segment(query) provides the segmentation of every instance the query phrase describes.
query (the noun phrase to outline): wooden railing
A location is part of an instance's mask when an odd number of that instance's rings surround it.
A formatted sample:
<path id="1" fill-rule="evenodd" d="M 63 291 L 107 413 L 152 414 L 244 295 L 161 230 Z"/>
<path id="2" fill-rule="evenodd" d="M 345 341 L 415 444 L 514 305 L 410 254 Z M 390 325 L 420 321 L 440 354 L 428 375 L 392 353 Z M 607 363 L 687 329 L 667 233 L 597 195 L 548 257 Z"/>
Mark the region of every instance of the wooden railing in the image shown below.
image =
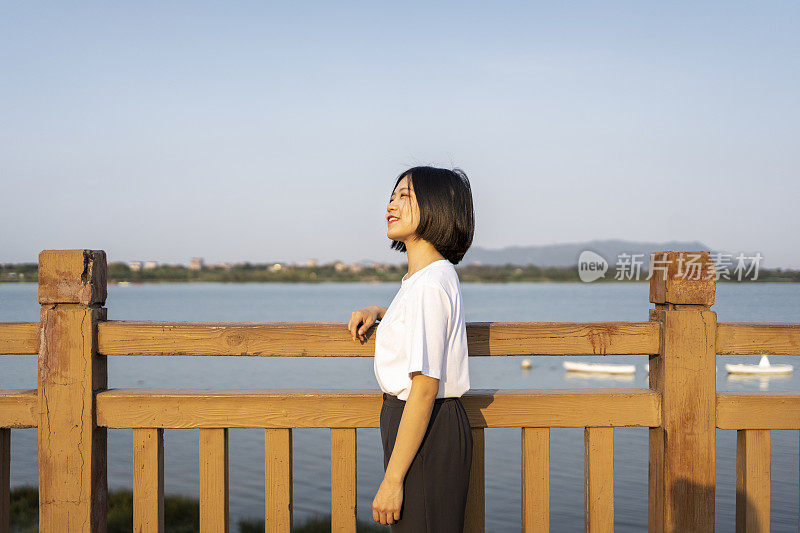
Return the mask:
<path id="1" fill-rule="evenodd" d="M 39 256 L 40 323 L 0 323 L 0 354 L 39 354 L 37 390 L 0 390 L 0 533 L 9 530 L 10 428 L 38 427 L 40 532 L 106 531 L 107 428 L 133 429 L 134 531 L 164 531 L 164 429 L 199 428 L 200 523 L 203 531 L 228 531 L 228 428 L 265 428 L 265 531 L 290 531 L 292 523 L 292 428 L 331 428 L 331 507 L 333 531 L 356 530 L 356 428 L 378 428 L 381 397 L 378 390 L 261 389 L 257 390 L 168 390 L 107 388 L 107 355 L 183 355 L 372 357 L 373 339 L 357 345 L 342 323 L 223 323 L 106 321 L 106 255 L 101 250 L 45 250 Z M 468 323 L 469 356 L 548 355 L 649 355 L 650 372 L 648 389 L 472 389 L 462 397 L 472 425 L 474 448 L 465 531 L 484 530 L 484 428 L 521 427 L 522 529 L 527 532 L 549 531 L 550 427 L 583 427 L 585 444 L 585 530 L 611 532 L 614 527 L 613 457 L 614 427 L 628 426 L 649 427 L 649 531 L 714 531 L 715 428 L 737 430 L 737 531 L 769 531 L 770 510 L 770 429 L 800 429 L 800 393 L 716 392 L 716 354 L 800 354 L 800 324 L 716 323 L 714 265 L 706 252 L 701 253 L 698 272 L 685 268 L 688 252 L 659 252 L 651 256 L 650 301 L 655 304 L 646 322 L 550 323 Z"/>

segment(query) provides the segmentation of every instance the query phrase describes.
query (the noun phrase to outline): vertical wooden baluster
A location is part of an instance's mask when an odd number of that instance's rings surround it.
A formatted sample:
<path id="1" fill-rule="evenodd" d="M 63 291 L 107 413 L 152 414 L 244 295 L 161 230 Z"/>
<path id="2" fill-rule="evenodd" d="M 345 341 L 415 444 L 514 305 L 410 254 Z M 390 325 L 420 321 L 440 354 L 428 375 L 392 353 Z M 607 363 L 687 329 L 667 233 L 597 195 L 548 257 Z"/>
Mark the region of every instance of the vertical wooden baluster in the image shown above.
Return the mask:
<path id="1" fill-rule="evenodd" d="M 753 533 L 770 531 L 770 465 L 771 454 L 770 445 L 770 429 L 750 429 L 746 430 L 737 430 L 736 483 L 736 533 Z"/>
<path id="2" fill-rule="evenodd" d="M 613 443 L 614 427 L 586 427 L 584 435 L 585 448 L 584 467 L 584 484 L 585 532 L 605 532 L 614 530 L 614 450 Z"/>
<path id="3" fill-rule="evenodd" d="M 661 323 L 659 355 L 650 358 L 649 387 L 661 395 L 661 425 L 649 429 L 649 486 L 648 523 L 650 533 L 678 531 L 693 531 L 699 533 L 714 533 L 715 515 L 716 357 L 716 313 L 710 309 L 715 297 L 715 265 L 708 252 L 653 252 L 650 259 L 650 300 L 656 307 L 649 310 L 649 320 Z"/>
<path id="4" fill-rule="evenodd" d="M 292 508 L 292 432 L 291 428 L 266 428 L 265 433 L 265 532 L 270 533 L 289 533 L 292 528 L 293 517 Z"/>
<path id="5" fill-rule="evenodd" d="M 138 428 L 133 430 L 133 533 L 164 533 L 164 460 L 163 428 Z"/>
<path id="6" fill-rule="evenodd" d="M 38 368 L 38 452 L 39 480 L 39 532 L 44 533 L 62 533 L 66 531 L 106 532 L 107 526 L 107 428 L 97 426 L 95 394 L 107 387 L 107 358 L 97 351 L 97 322 L 106 320 L 107 311 L 103 306 L 106 299 L 106 256 L 103 250 L 44 250 L 39 255 L 39 301 L 41 305 Z"/>
<path id="7" fill-rule="evenodd" d="M 0 533 L 8 533 L 10 526 L 10 432 L 10 428 L 0 428 Z"/>
<path id="8" fill-rule="evenodd" d="M 204 533 L 220 532 L 227 533 L 229 518 L 228 443 L 228 428 L 201 428 L 199 438 L 200 524 L 200 530 Z"/>
<path id="9" fill-rule="evenodd" d="M 522 497 L 522 532 L 549 532 L 550 478 L 550 429 L 546 427 L 521 427 L 522 466 L 521 471 Z"/>
<path id="10" fill-rule="evenodd" d="M 485 456 L 484 449 L 484 428 L 480 427 L 472 427 L 473 446 L 472 461 L 470 468 L 470 478 L 465 516 L 465 526 L 464 531 L 467 533 L 483 533 L 485 529 L 485 465 L 484 460 Z"/>
<path id="11" fill-rule="evenodd" d="M 331 523 L 333 532 L 342 532 L 355 533 L 357 522 L 357 497 L 356 428 L 331 428 Z"/>

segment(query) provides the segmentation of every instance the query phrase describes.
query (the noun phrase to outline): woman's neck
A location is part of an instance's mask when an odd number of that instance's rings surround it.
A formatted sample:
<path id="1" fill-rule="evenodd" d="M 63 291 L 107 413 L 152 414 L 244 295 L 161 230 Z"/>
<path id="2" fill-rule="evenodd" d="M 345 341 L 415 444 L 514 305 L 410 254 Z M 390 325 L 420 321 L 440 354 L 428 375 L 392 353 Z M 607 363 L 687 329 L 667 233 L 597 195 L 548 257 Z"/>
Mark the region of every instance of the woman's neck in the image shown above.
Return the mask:
<path id="1" fill-rule="evenodd" d="M 418 239 L 414 241 L 405 243 L 408 263 L 408 274 L 404 277 L 409 277 L 422 268 L 437 260 L 446 259 L 433 245 L 426 241 Z"/>

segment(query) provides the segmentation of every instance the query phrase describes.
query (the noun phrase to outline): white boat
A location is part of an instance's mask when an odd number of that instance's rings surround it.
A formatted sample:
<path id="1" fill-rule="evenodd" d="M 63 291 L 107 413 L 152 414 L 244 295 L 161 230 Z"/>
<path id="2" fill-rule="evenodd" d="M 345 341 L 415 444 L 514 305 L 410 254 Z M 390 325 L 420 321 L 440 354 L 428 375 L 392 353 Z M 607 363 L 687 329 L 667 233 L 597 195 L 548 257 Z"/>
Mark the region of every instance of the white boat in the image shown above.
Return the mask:
<path id="1" fill-rule="evenodd" d="M 586 363 L 578 362 L 563 361 L 563 367 L 569 371 L 588 372 L 599 373 L 622 374 L 635 373 L 635 365 L 621 364 Z"/>
<path id="2" fill-rule="evenodd" d="M 774 365 L 770 364 L 766 354 L 763 354 L 758 365 L 748 364 L 726 364 L 725 367 L 729 373 L 740 374 L 780 374 L 791 373 L 793 370 L 793 365 L 785 364 L 778 364 Z"/>

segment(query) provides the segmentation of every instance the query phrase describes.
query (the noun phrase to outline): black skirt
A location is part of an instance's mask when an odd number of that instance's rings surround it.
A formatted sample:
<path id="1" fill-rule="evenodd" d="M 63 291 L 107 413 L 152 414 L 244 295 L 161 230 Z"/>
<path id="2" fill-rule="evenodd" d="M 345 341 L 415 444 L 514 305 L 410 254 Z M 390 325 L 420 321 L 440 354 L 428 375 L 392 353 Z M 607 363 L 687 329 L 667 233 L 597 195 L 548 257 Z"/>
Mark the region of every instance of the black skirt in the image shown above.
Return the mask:
<path id="1" fill-rule="evenodd" d="M 463 529 L 472 455 L 473 439 L 467 414 L 459 397 L 435 398 L 429 423 L 422 441 L 405 477 L 403 499 L 399 520 L 390 526 L 393 533 L 462 533 Z M 384 452 L 384 472 L 388 464 L 395 442 L 400 421 L 406 402 L 384 392 L 380 421 L 381 436 Z"/>

